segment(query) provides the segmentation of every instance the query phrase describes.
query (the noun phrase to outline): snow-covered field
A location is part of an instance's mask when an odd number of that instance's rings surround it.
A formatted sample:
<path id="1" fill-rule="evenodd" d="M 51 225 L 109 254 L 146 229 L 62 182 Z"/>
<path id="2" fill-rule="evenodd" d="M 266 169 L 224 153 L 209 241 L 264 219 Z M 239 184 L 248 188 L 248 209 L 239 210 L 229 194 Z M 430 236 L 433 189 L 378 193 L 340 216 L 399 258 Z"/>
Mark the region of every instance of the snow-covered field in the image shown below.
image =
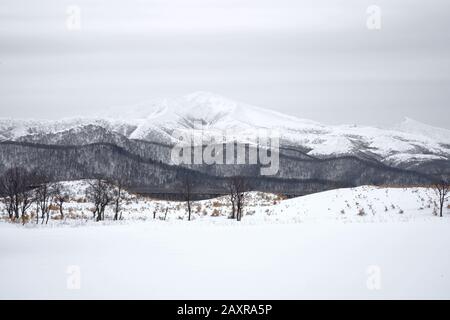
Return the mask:
<path id="1" fill-rule="evenodd" d="M 240 223 L 227 218 L 229 211 L 226 198 L 203 201 L 194 204 L 194 221 L 187 221 L 183 203 L 158 201 L 132 196 L 123 206 L 123 220 L 96 223 L 91 220 L 90 204 L 82 201 L 83 182 L 71 183 L 74 194 L 66 209 L 67 213 L 64 221 L 52 219 L 49 225 L 35 225 L 32 220 L 24 226 L 4 222 L 0 223 L 0 298 L 62 298 L 66 299 L 91 298 L 216 299 L 347 298 L 450 298 L 450 256 L 447 251 L 450 241 L 450 210 L 446 207 L 443 219 L 433 215 L 435 197 L 431 190 L 423 188 L 385 188 L 365 187 L 335 190 L 287 200 L 282 200 L 274 195 L 251 193 L 246 215 Z M 170 208 L 164 221 L 165 208 Z"/>

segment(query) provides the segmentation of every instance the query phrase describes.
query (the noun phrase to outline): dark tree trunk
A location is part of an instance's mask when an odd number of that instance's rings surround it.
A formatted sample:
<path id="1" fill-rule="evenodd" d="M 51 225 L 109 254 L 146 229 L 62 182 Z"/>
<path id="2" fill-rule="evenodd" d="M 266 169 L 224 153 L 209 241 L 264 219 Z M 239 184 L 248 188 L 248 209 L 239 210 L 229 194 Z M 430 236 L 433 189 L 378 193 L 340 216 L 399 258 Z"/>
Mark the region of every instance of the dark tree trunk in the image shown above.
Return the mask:
<path id="1" fill-rule="evenodd" d="M 20 218 L 19 213 L 19 209 L 18 206 L 15 210 L 15 220 L 18 220 Z"/>
<path id="2" fill-rule="evenodd" d="M 191 202 L 192 182 L 191 177 L 188 175 L 186 175 L 183 179 L 183 191 L 185 196 L 185 200 L 187 204 L 188 216 L 188 221 L 192 220 L 191 219 L 191 212 L 192 214 L 191 207 Z"/>
<path id="3" fill-rule="evenodd" d="M 119 216 L 118 218 L 119 214 L 119 199 L 116 199 L 115 206 L 115 212 L 114 219 L 115 221 L 118 220 Z"/>
<path id="4" fill-rule="evenodd" d="M 191 205 L 190 201 L 187 202 L 188 212 L 188 221 L 192 220 L 191 219 Z"/>
<path id="5" fill-rule="evenodd" d="M 59 207 L 60 215 L 62 221 L 64 219 L 63 208 L 63 202 L 60 202 Z"/>
<path id="6" fill-rule="evenodd" d="M 37 203 L 36 205 L 36 224 L 40 223 L 39 222 L 39 207 Z"/>

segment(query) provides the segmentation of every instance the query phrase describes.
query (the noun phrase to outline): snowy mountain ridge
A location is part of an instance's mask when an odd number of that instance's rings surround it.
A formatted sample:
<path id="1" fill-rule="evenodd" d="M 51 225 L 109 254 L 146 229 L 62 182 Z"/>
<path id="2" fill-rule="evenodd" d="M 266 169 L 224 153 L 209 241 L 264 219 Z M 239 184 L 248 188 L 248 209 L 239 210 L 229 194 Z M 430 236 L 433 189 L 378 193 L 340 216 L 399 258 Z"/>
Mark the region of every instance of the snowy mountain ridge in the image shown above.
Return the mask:
<path id="1" fill-rule="evenodd" d="M 394 127 L 394 129 L 403 132 L 413 134 L 421 135 L 439 141 L 445 141 L 450 142 L 450 130 L 449 130 L 428 125 L 415 120 L 408 117 L 404 117 L 406 118 L 399 124 Z"/>
<path id="2" fill-rule="evenodd" d="M 283 114 L 278 112 L 234 101 L 215 94 L 203 92 L 197 92 L 180 97 L 158 99 L 128 107 L 107 111 L 94 117 L 55 120 L 28 120 L 0 119 L 0 140 L 27 141 L 55 144 L 64 140 L 59 136 L 85 131 L 94 127 L 102 127 L 107 131 L 134 140 L 141 140 L 171 145 L 177 141 L 172 135 L 174 130 L 189 130 L 207 137 L 222 135 L 224 130 L 233 130 L 243 142 L 255 135 L 258 129 L 271 129 L 279 131 L 282 146 L 303 148 L 311 156 L 322 157 L 363 153 L 372 156 L 385 163 L 394 164 L 410 161 L 450 160 L 450 130 L 430 126 L 408 118 L 391 130 L 365 126 L 345 125 L 332 126 Z M 90 143 L 88 133 L 85 143 Z"/>

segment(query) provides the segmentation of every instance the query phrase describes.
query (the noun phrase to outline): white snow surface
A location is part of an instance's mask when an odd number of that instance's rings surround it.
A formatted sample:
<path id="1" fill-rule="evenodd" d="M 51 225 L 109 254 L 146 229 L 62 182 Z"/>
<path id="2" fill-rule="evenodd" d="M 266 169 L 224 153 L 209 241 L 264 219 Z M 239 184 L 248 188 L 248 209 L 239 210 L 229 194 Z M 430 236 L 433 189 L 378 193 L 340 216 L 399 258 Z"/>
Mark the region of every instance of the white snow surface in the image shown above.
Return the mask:
<path id="1" fill-rule="evenodd" d="M 83 192 L 86 182 L 67 182 L 72 191 L 71 201 L 66 207 L 66 217 L 63 221 L 54 219 L 47 225 L 35 225 L 32 220 L 24 226 L 5 222 L 0 223 L 0 298 L 49 298 L 78 299 L 82 298 L 167 299 L 291 299 L 306 298 L 357 299 L 450 298 L 450 257 L 447 253 L 450 239 L 450 210 L 446 207 L 443 219 L 434 215 L 436 198 L 431 190 L 424 188 L 381 188 L 367 186 L 349 189 L 334 190 L 286 200 L 273 195 L 253 192 L 248 195 L 249 199 L 244 218 L 239 222 L 227 218 L 229 211 L 224 197 L 194 203 L 194 218 L 188 222 L 184 203 L 160 201 L 129 195 L 123 207 L 123 221 L 111 221 L 112 211 L 108 210 L 106 221 L 98 223 L 92 221 L 88 203 L 83 202 Z M 71 288 L 73 267 L 80 271 L 80 289 Z M 166 206 L 169 210 L 165 221 L 164 214 Z M 152 215 L 157 207 L 156 220 Z M 53 217 L 59 216 L 55 210 Z"/>
<path id="2" fill-rule="evenodd" d="M 403 121 L 395 127 L 395 129 L 404 132 L 414 134 L 422 135 L 438 141 L 450 141 L 450 130 L 442 128 L 438 128 L 424 124 L 411 118 L 406 117 Z"/>

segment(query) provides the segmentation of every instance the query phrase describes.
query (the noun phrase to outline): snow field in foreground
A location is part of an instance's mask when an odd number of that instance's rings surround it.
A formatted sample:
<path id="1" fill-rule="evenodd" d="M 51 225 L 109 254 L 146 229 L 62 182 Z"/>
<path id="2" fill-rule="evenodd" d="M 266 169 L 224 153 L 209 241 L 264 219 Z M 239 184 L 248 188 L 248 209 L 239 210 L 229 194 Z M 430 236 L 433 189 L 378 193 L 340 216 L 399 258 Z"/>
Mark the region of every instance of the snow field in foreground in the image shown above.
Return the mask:
<path id="1" fill-rule="evenodd" d="M 152 200 L 130 195 L 123 207 L 124 221 L 92 222 L 90 210 L 91 204 L 81 201 L 84 182 L 71 183 L 73 194 L 66 210 L 72 209 L 64 221 L 54 220 L 48 225 L 0 223 L 0 298 L 50 298 L 77 299 L 81 298 L 218 299 L 252 299 L 345 298 L 450 298 L 449 209 L 445 207 L 443 219 L 433 215 L 435 196 L 432 190 L 421 188 L 387 188 L 365 187 L 334 190 L 286 200 L 273 195 L 250 193 L 250 200 L 243 221 L 237 222 L 226 217 L 229 213 L 226 197 L 196 202 L 201 209 L 195 212 L 193 221 L 187 221 L 184 203 Z M 161 211 L 168 206 L 169 212 L 166 220 L 162 220 Z M 159 208 L 156 219 L 152 219 L 155 208 Z"/>
<path id="2" fill-rule="evenodd" d="M 88 298 L 217 299 L 346 298 L 450 298 L 450 257 L 448 253 L 449 236 L 449 219 L 435 219 L 435 221 L 395 222 L 388 223 L 280 224 L 227 226 L 200 224 L 184 224 L 146 223 L 76 228 L 22 228 L 9 224 L 0 224 L 0 298 L 60 298 L 69 299 Z"/>

